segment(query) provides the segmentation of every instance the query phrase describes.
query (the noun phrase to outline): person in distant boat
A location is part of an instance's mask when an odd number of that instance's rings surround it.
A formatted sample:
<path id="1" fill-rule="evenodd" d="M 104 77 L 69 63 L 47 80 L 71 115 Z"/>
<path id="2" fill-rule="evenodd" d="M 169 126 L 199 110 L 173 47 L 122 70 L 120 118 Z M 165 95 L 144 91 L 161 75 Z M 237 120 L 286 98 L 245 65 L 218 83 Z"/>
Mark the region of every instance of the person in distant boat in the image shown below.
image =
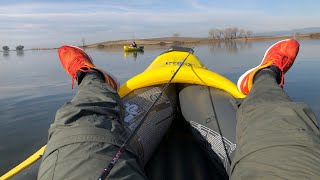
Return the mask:
<path id="1" fill-rule="evenodd" d="M 131 45 L 133 47 L 137 47 L 137 45 L 134 40 Z"/>
<path id="2" fill-rule="evenodd" d="M 230 174 L 230 179 L 320 179 L 320 133 L 316 118 L 311 109 L 306 104 L 293 102 L 283 90 L 284 76 L 294 63 L 299 50 L 299 43 L 294 40 L 283 40 L 273 45 L 267 50 L 261 64 L 249 70 L 238 79 L 238 87 L 241 92 L 247 95 L 237 109 L 237 130 L 236 134 L 237 147 L 232 162 Z M 63 46 L 57 51 L 63 67 L 72 78 L 72 89 L 74 79 L 79 84 L 78 91 L 72 100 L 61 107 L 57 113 L 55 120 L 49 130 L 49 140 L 43 156 L 38 175 L 38 179 L 98 179 L 102 171 L 111 160 L 125 139 L 125 129 L 120 122 L 124 115 L 122 102 L 117 92 L 119 85 L 114 77 L 106 73 L 94 65 L 91 58 L 82 49 L 71 46 Z M 133 142 L 120 158 L 106 179 L 147 179 L 143 166 Z M 225 171 L 218 161 L 212 171 Z M 222 175 L 215 179 L 228 179 L 228 176 Z M 197 167 L 197 162 L 185 162 L 192 163 Z"/>

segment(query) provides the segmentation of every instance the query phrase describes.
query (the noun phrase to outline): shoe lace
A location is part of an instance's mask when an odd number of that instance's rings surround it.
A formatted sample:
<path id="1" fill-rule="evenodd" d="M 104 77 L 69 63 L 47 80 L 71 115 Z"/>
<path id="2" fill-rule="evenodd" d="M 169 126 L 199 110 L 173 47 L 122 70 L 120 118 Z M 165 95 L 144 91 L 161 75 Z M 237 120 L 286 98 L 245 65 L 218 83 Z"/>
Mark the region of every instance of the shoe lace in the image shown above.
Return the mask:
<path id="1" fill-rule="evenodd" d="M 281 80 L 280 85 L 283 89 L 284 83 L 284 76 L 286 70 L 287 72 L 287 69 L 284 69 L 289 66 L 290 68 L 290 63 L 292 63 L 292 59 L 291 61 L 288 56 L 281 54 L 277 54 L 275 55 L 277 59 L 274 63 L 274 65 L 278 67 L 280 69 L 281 73 Z"/>
<path id="2" fill-rule="evenodd" d="M 77 76 L 77 71 L 88 72 L 90 71 L 90 67 L 87 65 L 83 59 L 83 58 L 84 57 L 78 56 L 74 58 L 71 62 L 68 67 L 68 71 L 72 77 L 72 90 L 74 87 L 74 80 L 76 80 Z"/>

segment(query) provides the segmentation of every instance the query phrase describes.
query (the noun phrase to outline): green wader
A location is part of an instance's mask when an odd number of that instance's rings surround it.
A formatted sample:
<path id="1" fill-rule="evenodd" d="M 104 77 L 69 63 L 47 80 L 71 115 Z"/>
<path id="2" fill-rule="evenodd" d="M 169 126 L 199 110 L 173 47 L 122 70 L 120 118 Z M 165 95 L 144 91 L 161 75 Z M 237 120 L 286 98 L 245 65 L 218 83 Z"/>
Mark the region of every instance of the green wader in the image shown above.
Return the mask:
<path id="1" fill-rule="evenodd" d="M 276 83 L 274 79 L 267 75 L 258 79 L 250 93 L 239 108 L 237 115 L 238 120 L 237 129 L 237 147 L 235 157 L 232 161 L 232 168 L 231 179 L 274 179 L 278 178 L 291 179 L 320 179 L 320 163 L 319 130 L 316 124 L 316 118 L 306 105 L 293 103 L 280 87 Z M 120 146 L 127 137 L 124 128 L 118 121 L 124 114 L 119 95 L 101 80 L 98 74 L 92 72 L 87 74 L 83 80 L 75 97 L 57 112 L 56 118 L 49 131 L 49 141 L 43 157 L 39 172 L 38 179 L 96 179 L 111 160 Z M 109 175 L 108 179 L 147 179 L 134 150 L 130 148 L 124 153 Z"/>
<path id="2" fill-rule="evenodd" d="M 243 101 L 237 112 L 237 121 L 236 138 L 237 148 L 232 162 L 231 179 L 320 179 L 320 134 L 315 115 L 308 106 L 302 103 L 298 103 L 292 102 L 288 96 L 270 75 L 264 75 L 257 79 L 248 95 Z"/>
<path id="3" fill-rule="evenodd" d="M 38 175 L 38 179 L 47 180 L 66 180 L 73 179 L 96 180 L 110 161 L 126 138 L 125 131 L 122 125 L 117 121 L 125 115 L 119 95 L 108 85 L 102 80 L 101 75 L 95 72 L 90 72 L 84 78 L 79 86 L 78 92 L 72 100 L 61 107 L 57 114 L 54 122 L 49 129 L 49 139 L 43 156 Z M 145 175 L 131 147 L 121 157 L 112 170 L 108 178 L 111 179 L 146 179 Z"/>

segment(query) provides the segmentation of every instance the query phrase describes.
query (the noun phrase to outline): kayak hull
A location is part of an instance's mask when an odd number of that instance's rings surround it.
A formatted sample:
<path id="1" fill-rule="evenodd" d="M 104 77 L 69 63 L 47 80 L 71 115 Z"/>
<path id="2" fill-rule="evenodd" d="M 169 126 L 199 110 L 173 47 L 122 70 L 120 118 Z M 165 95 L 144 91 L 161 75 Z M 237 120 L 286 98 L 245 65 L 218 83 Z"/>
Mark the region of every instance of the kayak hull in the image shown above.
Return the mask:
<path id="1" fill-rule="evenodd" d="M 144 46 L 133 47 L 131 46 L 124 46 L 123 48 L 125 52 L 133 52 L 140 51 L 144 51 Z"/>

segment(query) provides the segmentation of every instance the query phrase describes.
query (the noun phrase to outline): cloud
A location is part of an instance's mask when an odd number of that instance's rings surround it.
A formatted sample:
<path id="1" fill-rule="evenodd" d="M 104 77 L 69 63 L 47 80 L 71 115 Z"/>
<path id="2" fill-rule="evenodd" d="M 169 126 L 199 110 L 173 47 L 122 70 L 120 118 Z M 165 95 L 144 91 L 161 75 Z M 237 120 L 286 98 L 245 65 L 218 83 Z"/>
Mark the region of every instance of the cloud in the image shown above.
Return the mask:
<path id="1" fill-rule="evenodd" d="M 296 16 L 271 14 L 257 9 L 252 9 L 214 6 L 215 1 L 205 2 L 195 0 L 181 1 L 182 3 L 172 2 L 171 6 L 167 7 L 159 1 L 121 1 L 121 3 L 116 1 L 108 2 L 95 0 L 90 3 L 86 2 L 73 3 L 57 2 L 45 2 L 21 4 L 17 3 L 4 5 L 0 7 L 0 33 L 7 35 L 1 37 L 1 41 L 13 43 L 25 40 L 25 45 L 34 47 L 46 45 L 53 46 L 63 43 L 80 43 L 83 37 L 88 38 L 87 42 L 132 38 L 134 32 L 137 38 L 143 38 L 155 36 L 169 36 L 176 32 L 186 36 L 207 36 L 207 31 L 211 28 L 223 28 L 229 26 L 235 26 L 250 29 L 256 32 L 262 32 L 276 30 L 282 30 L 310 26 L 319 26 L 318 21 L 318 16 L 310 17 L 300 15 Z M 35 41 L 27 41 L 31 39 Z"/>

